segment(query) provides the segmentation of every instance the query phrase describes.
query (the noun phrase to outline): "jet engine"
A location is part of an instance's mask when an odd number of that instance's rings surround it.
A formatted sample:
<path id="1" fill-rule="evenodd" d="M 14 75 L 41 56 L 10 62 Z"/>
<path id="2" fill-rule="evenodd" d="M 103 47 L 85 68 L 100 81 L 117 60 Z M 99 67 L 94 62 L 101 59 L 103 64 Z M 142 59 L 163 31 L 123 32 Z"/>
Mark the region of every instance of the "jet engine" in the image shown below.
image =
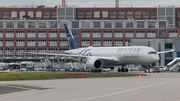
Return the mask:
<path id="1" fill-rule="evenodd" d="M 101 60 L 97 58 L 91 58 L 93 59 L 89 59 L 86 63 L 86 67 L 93 70 L 98 70 L 102 68 L 103 67 L 103 63 L 102 60 Z"/>

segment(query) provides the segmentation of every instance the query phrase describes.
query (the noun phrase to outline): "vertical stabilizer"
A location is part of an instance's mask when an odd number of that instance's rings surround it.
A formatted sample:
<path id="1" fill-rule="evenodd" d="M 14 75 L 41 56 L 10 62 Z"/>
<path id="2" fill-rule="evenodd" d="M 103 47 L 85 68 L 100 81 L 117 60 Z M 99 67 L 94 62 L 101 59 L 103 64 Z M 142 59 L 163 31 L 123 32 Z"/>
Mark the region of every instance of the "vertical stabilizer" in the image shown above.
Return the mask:
<path id="1" fill-rule="evenodd" d="M 68 43 L 70 47 L 70 49 L 75 49 L 79 48 L 77 45 L 71 32 L 68 25 L 66 24 L 64 24 L 64 26 L 66 33 L 68 41 Z"/>

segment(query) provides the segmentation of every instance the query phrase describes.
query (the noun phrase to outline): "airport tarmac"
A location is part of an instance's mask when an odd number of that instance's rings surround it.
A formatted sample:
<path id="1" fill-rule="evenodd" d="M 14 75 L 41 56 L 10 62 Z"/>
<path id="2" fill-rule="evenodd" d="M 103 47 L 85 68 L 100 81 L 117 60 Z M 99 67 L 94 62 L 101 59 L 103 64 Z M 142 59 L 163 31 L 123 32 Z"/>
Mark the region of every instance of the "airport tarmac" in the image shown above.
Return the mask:
<path id="1" fill-rule="evenodd" d="M 180 73 L 150 73 L 146 75 L 148 76 L 136 77 L 125 77 L 103 78 L 89 78 L 83 79 L 85 78 L 77 79 L 69 79 L 47 80 L 41 80 L 21 81 L 0 81 L 0 101 L 120 101 L 175 101 L 180 101 L 180 86 L 179 88 L 180 80 Z"/>

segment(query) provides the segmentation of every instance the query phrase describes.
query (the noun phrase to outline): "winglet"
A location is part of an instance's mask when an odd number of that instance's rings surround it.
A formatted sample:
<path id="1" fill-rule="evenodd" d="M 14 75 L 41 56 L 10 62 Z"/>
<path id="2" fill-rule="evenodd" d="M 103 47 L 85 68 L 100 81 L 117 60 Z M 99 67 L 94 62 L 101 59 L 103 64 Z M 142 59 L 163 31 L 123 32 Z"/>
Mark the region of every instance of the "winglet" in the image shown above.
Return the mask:
<path id="1" fill-rule="evenodd" d="M 157 52 L 159 54 L 167 53 L 176 51 L 175 50 L 175 46 L 173 45 L 172 45 L 172 49 L 169 51 L 167 51 Z"/>
<path id="2" fill-rule="evenodd" d="M 170 51 L 175 51 L 175 47 L 176 46 L 172 45 L 172 50 Z"/>
<path id="3" fill-rule="evenodd" d="M 64 24 L 64 26 L 66 33 L 68 41 L 68 43 L 70 47 L 70 49 L 75 49 L 79 48 L 77 45 L 71 32 L 68 25 L 66 24 Z"/>

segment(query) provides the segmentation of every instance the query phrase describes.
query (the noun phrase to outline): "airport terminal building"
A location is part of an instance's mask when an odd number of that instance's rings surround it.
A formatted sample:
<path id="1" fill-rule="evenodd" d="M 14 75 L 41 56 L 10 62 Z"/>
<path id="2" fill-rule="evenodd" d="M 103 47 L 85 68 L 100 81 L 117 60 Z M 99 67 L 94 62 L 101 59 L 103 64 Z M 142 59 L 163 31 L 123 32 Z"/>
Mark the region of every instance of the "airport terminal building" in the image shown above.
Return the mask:
<path id="1" fill-rule="evenodd" d="M 36 52 L 51 51 L 55 52 L 58 51 L 62 52 L 68 49 L 68 43 L 66 35 L 63 24 L 68 24 L 71 29 L 75 39 L 79 46 L 80 47 L 86 47 L 90 46 L 99 47 L 125 46 L 138 45 L 149 46 L 154 48 L 158 51 L 170 50 L 172 48 L 172 44 L 174 44 L 176 48 L 176 52 L 172 53 L 163 54 L 159 57 L 161 58 L 157 65 L 165 66 L 168 63 L 175 57 L 180 57 L 180 47 L 178 44 L 180 39 L 178 38 L 180 35 L 180 8 L 172 6 L 166 7 L 142 8 L 94 8 L 68 7 L 62 7 L 58 6 L 52 7 L 37 6 L 32 8 L 27 7 L 19 8 L 10 8 L 6 7 L 0 8 L 0 57 L 1 61 L 8 62 L 12 62 L 28 60 L 33 61 L 40 61 L 42 57 L 46 57 L 46 55 L 32 55 L 16 54 L 7 49 L 6 46 L 8 46 L 12 49 L 18 52 Z M 54 58 L 54 56 L 47 56 L 51 58 Z"/>

